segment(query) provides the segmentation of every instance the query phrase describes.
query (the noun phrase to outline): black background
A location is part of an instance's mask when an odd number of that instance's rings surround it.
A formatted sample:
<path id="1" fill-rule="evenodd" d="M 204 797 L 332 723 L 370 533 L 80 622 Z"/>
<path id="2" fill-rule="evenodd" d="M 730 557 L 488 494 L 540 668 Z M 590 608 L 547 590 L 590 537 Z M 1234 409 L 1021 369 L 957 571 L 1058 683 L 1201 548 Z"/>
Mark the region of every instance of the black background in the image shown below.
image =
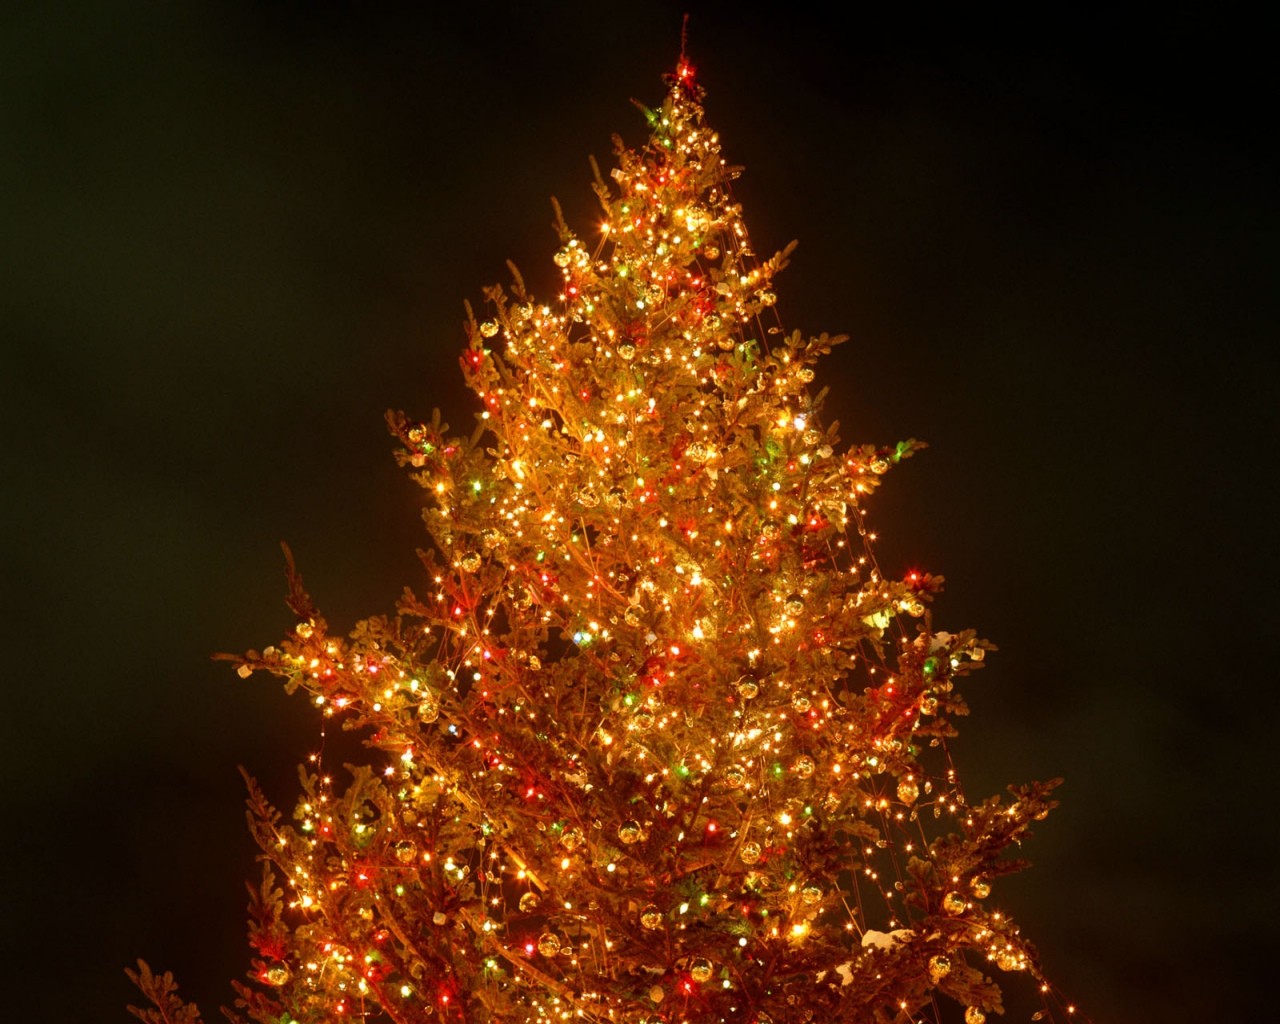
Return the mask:
<path id="1" fill-rule="evenodd" d="M 211 1021 L 246 964 L 242 879 L 255 877 L 236 764 L 245 764 L 287 808 L 294 765 L 317 745 L 317 718 L 262 677 L 245 682 L 207 656 L 276 642 L 289 625 L 277 543 L 291 542 L 313 594 L 337 628 L 391 607 L 403 584 L 419 579 L 417 489 L 394 466 L 380 416 L 389 405 L 425 415 L 437 404 L 462 433 L 473 423 L 457 369 L 463 305 L 517 261 L 536 295 L 553 295 L 551 194 L 586 236 L 597 221 L 587 155 L 609 166 L 611 132 L 642 143 L 645 125 L 628 99 L 657 103 L 679 51 L 681 12 L 692 10 L 689 49 L 729 159 L 747 168 L 737 190 L 759 252 L 802 242 L 777 289 L 786 326 L 852 334 L 822 375 L 847 443 L 921 437 L 933 447 L 892 475 L 870 507 L 887 573 L 922 567 L 951 581 L 934 614 L 941 628 L 975 626 L 1003 649 L 967 687 L 976 712 L 953 749 L 970 794 L 1063 774 L 1062 804 L 1026 850 L 1037 866 L 996 893 L 1040 947 L 1052 977 L 1097 1020 L 1229 1020 L 1256 1014 L 1271 963 L 1278 900 L 1271 722 L 1276 678 L 1275 166 L 1268 153 L 1275 95 L 1263 28 L 1223 5 L 1180 13 L 1056 8 L 1004 15 L 952 5 L 823 15 L 706 4 L 459 5 L 439 13 L 369 4 L 125 3 L 34 5 L 0 24 L 0 326 L 3 332 L 4 832 L 3 971 L 5 1020 L 123 1020 L 132 993 L 121 972 L 137 955 L 175 971 Z"/>

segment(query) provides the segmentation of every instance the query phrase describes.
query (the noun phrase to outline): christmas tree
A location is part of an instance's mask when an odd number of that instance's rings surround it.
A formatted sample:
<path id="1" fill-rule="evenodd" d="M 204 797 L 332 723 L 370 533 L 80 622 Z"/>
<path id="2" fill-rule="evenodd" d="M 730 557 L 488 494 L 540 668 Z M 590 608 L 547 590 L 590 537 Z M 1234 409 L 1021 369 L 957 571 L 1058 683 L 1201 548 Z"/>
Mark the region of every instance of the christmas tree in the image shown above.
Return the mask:
<path id="1" fill-rule="evenodd" d="M 453 436 L 444 422 L 388 414 L 401 459 L 427 493 L 425 584 L 405 591 L 394 616 L 366 619 L 346 639 L 332 633 L 289 560 L 290 606 L 299 621 L 283 643 L 237 658 L 240 675 L 270 671 L 364 741 L 365 761 L 332 773 L 313 758 L 290 824 L 250 780 L 250 820 L 265 866 L 251 904 L 252 970 L 229 1017 L 269 1024 L 367 1021 L 860 1022 L 943 1020 L 952 1012 L 972 1024 L 1003 1008 L 997 975 L 1022 972 L 1042 994 L 1040 1020 L 1061 1009 L 1017 925 L 989 902 L 993 881 L 1023 866 L 1007 854 L 1052 807 L 1052 783 L 1012 787 L 1008 797 L 968 801 L 944 745 L 966 708 L 957 686 L 992 647 L 973 632 L 935 630 L 928 607 L 942 580 L 922 573 L 889 580 L 879 570 L 862 508 L 887 471 L 922 447 L 915 441 L 843 448 L 814 388 L 816 362 L 843 338 L 785 331 L 776 316 L 773 283 L 788 255 L 755 256 L 691 67 L 681 60 L 642 150 L 618 144 L 616 169 L 596 183 L 605 218 L 589 239 L 560 224 L 560 295 L 539 303 L 521 282 L 487 291 L 485 314 L 469 317 L 462 371 L 482 410 L 470 437 Z M 134 976 L 155 1007 L 133 1012 L 153 1024 L 199 1019 L 145 963 Z"/>

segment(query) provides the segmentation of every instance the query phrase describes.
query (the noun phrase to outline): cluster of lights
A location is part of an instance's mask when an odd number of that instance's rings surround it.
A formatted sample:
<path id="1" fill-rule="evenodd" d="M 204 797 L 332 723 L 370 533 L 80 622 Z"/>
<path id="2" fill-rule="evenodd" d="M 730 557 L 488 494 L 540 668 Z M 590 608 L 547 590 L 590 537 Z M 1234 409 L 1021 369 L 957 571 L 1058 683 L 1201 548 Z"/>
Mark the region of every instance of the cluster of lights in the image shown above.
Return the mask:
<path id="1" fill-rule="evenodd" d="M 887 999 L 906 1016 L 924 1012 L 935 989 L 967 1001 L 965 957 L 1040 976 L 1013 923 L 984 906 L 996 857 L 1051 805 L 1047 787 L 1030 787 L 1011 806 L 969 805 L 945 756 L 952 715 L 965 712 L 953 682 L 982 660 L 982 640 L 923 629 L 926 604 L 937 582 L 920 573 L 892 582 L 879 572 L 860 503 L 916 444 L 837 451 L 810 388 L 815 360 L 840 339 L 781 331 L 772 284 L 787 254 L 761 261 L 753 253 L 716 135 L 705 126 L 691 68 L 681 64 L 644 150 L 621 150 L 594 245 L 563 228 L 558 306 L 491 288 L 489 317 L 473 323 L 462 372 L 480 401 L 481 436 L 453 439 L 444 424 L 389 418 L 429 502 L 429 594 L 406 593 L 397 619 L 372 619 L 340 640 L 295 587 L 299 622 L 286 644 L 245 658 L 241 674 L 264 667 L 308 692 L 318 707 L 358 729 L 387 760 L 336 796 L 329 778 L 310 774 L 292 828 L 261 808 L 257 836 L 291 891 L 282 908 L 265 907 L 254 933 L 278 1014 L 419 1019 L 455 1020 L 704 1022 L 791 1019 L 798 998 L 820 1018 L 861 983 L 877 992 L 890 956 L 911 965 Z"/>

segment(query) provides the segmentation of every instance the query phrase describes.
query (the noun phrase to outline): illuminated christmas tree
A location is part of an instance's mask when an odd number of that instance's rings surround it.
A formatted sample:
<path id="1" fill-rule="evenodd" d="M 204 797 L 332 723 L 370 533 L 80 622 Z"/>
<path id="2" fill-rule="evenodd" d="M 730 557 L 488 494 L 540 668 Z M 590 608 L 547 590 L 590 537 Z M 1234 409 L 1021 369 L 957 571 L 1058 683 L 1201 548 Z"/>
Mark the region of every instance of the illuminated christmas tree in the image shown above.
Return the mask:
<path id="1" fill-rule="evenodd" d="M 605 220 L 585 238 L 561 224 L 561 294 L 541 303 L 521 283 L 488 291 L 485 315 L 471 318 L 461 368 L 483 411 L 470 438 L 396 412 L 387 420 L 429 502 L 425 517 L 433 542 L 422 587 L 405 591 L 394 617 L 367 619 L 345 639 L 332 634 L 290 565 L 290 606 L 300 621 L 282 644 L 239 658 L 239 672 L 271 671 L 365 740 L 368 763 L 331 774 L 314 764 L 289 824 L 251 783 L 251 820 L 267 866 L 250 918 L 254 968 L 231 1017 L 273 1024 L 367 1020 L 408 1022 L 888 1022 L 945 1019 L 950 1005 L 971 1024 L 1002 1008 L 995 976 L 1010 971 L 1044 994 L 1042 1018 L 1058 1012 L 1031 947 L 989 899 L 993 881 L 1021 866 L 1005 855 L 1053 805 L 1047 783 L 979 803 L 967 801 L 944 745 L 965 706 L 956 686 L 991 647 L 972 632 L 935 630 L 928 607 L 942 580 L 918 573 L 893 581 L 880 574 L 862 508 L 885 474 L 920 444 L 842 448 L 813 388 L 816 361 L 842 338 L 785 332 L 775 312 L 774 280 L 788 254 L 756 258 L 690 66 L 680 63 L 643 149 L 617 148 L 618 167 L 596 184 Z M 134 1012 L 147 1021 L 196 1019 L 145 965 L 137 979 L 158 1008 Z"/>

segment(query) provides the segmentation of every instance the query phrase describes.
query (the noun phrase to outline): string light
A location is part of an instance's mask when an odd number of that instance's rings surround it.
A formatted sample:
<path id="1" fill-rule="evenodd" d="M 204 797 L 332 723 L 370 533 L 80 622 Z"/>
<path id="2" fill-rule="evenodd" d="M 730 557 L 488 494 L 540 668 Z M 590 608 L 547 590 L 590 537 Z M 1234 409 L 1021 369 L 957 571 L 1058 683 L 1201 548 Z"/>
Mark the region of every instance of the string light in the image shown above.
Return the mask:
<path id="1" fill-rule="evenodd" d="M 617 165 L 599 188 L 606 214 L 590 244 L 561 224 L 559 305 L 536 304 L 523 284 L 487 290 L 485 318 L 471 318 L 461 372 L 477 399 L 482 433 L 469 440 L 439 420 L 387 419 L 426 498 L 425 520 L 438 552 L 426 556 L 426 592 L 406 591 L 396 618 L 372 618 L 338 639 L 293 576 L 291 604 L 300 621 L 283 645 L 245 656 L 237 671 L 270 670 L 365 737 L 371 759 L 338 795 L 319 771 L 305 771 L 295 830 L 254 791 L 254 835 L 291 894 L 286 904 L 269 879 L 255 905 L 252 929 L 267 1015 L 292 1020 L 373 1016 L 380 1005 L 391 1019 L 546 1021 L 759 1021 L 833 1018 L 842 1005 L 927 1019 L 940 992 L 977 1024 L 999 999 L 974 964 L 1035 977 L 1053 1014 L 1052 991 L 1013 921 L 985 904 L 1005 851 L 1053 806 L 1050 784 L 1016 788 L 1011 801 L 967 802 L 944 745 L 965 705 L 956 687 L 990 647 L 972 632 L 934 632 L 926 609 L 941 581 L 918 569 L 896 582 L 880 572 L 862 503 L 919 443 L 855 447 L 841 454 L 813 390 L 816 362 L 843 338 L 784 331 L 772 283 L 789 255 L 756 256 L 691 64 L 680 61 L 642 149 L 619 149 Z"/>

